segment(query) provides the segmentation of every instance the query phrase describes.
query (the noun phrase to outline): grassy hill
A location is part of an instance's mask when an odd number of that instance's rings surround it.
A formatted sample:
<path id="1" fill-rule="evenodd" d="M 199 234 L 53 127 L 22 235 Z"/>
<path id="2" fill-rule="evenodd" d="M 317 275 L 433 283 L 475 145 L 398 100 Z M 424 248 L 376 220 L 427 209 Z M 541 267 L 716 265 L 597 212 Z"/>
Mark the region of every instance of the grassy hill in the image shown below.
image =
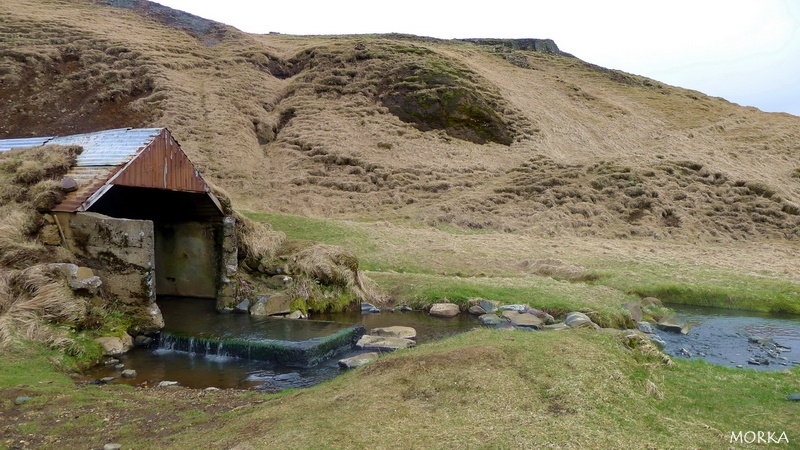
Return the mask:
<path id="1" fill-rule="evenodd" d="M 581 61 L 549 41 L 441 40 L 404 35 L 315 36 L 255 35 L 141 0 L 4 0 L 0 16 L 0 138 L 80 133 L 115 127 L 167 126 L 204 175 L 229 192 L 236 208 L 286 234 L 287 238 L 347 246 L 389 302 L 423 305 L 444 298 L 460 302 L 477 295 L 509 303 L 526 303 L 556 312 L 589 307 L 611 321 L 624 301 L 651 295 L 668 301 L 800 313 L 800 117 L 743 107 L 693 91 Z M 39 395 L 25 410 L 3 404 L 10 421 L 0 424 L 11 448 L 22 438 L 41 446 L 104 444 L 84 431 L 103 427 L 109 437 L 150 448 L 197 446 L 259 448 L 278 442 L 287 447 L 393 447 L 411 432 L 429 446 L 512 447 L 642 447 L 661 448 L 727 446 L 730 431 L 788 427 L 794 415 L 782 398 L 800 388 L 797 369 L 768 375 L 676 361 L 668 366 L 612 332 L 522 336 L 481 331 L 396 355 L 317 388 L 270 397 L 143 390 L 77 388 L 43 365 L 60 357 L 24 348 L 0 366 L 0 396 Z M 353 412 L 362 408 L 377 425 L 354 437 L 348 428 Z M 80 428 L 57 425 L 75 407 L 84 412 Z M 429 425 L 443 418 L 458 432 L 445 439 Z M 103 417 L 121 417 L 124 409 L 132 425 L 109 424 Z M 25 381 L 24 374 L 52 382 L 58 389 Z M 157 435 L 142 437 L 154 419 L 161 427 Z M 169 405 L 157 418 L 149 413 L 166 398 Z M 375 393 L 386 392 L 394 411 Z M 188 423 L 197 434 L 178 434 Z M 279 432 L 270 423 L 293 429 Z M 559 358 L 564 350 L 576 360 Z M 286 419 L 300 409 L 301 418 Z"/>

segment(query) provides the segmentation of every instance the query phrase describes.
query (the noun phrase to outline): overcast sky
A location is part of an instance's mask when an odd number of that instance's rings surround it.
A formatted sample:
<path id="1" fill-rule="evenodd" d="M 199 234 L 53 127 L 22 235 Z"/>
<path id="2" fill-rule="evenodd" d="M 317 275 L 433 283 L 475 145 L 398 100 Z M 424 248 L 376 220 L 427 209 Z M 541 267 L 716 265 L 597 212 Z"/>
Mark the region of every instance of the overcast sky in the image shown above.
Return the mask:
<path id="1" fill-rule="evenodd" d="M 248 0 L 159 0 L 161 4 L 234 26 L 249 33 L 320 34 L 404 33 L 445 39 L 486 37 L 509 38 L 551 38 L 564 51 L 591 63 L 648 77 L 673 85 L 693 89 L 740 104 L 772 112 L 787 112 L 800 116 L 800 0 L 674 0 L 667 2 L 647 0 L 526 0 L 462 1 L 411 0 L 388 2 L 353 0 L 328 1 L 306 0 L 259 2 Z"/>

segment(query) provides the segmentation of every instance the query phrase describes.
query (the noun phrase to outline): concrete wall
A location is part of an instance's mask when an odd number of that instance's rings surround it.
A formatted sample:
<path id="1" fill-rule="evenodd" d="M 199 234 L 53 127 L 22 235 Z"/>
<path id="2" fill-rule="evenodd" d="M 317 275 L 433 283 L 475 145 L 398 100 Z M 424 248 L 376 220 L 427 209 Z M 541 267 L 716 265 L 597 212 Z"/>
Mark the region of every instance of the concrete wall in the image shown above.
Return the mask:
<path id="1" fill-rule="evenodd" d="M 80 213 L 74 214 L 58 213 L 56 216 L 66 239 L 66 245 L 74 252 L 82 257 L 87 265 L 102 279 L 104 293 L 132 313 L 136 320 L 139 332 L 149 332 L 163 328 L 163 319 L 156 304 L 156 271 L 154 242 L 155 236 L 153 222 L 148 220 L 137 220 L 113 218 L 95 213 Z"/>
<path id="2" fill-rule="evenodd" d="M 158 295 L 199 297 L 212 298 L 216 297 L 219 274 L 218 254 L 215 236 L 215 224 L 211 222 L 185 222 L 181 223 L 158 223 L 155 227 L 155 247 L 156 291 Z"/>

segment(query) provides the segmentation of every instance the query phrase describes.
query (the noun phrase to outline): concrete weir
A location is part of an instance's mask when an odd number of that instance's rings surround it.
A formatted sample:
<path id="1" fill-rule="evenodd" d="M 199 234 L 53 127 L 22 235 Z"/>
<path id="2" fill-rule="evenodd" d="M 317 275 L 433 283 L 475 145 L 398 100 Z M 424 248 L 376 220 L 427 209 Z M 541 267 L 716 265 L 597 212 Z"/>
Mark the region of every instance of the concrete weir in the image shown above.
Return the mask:
<path id="1" fill-rule="evenodd" d="M 215 356 L 234 357 L 255 360 L 268 361 L 285 367 L 302 368 L 310 368 L 342 352 L 352 349 L 355 344 L 365 333 L 365 328 L 361 325 L 356 325 L 338 330 L 328 335 L 299 341 L 245 338 L 241 337 L 215 337 L 191 336 L 166 332 L 161 335 L 158 349 L 180 351 L 207 356 Z"/>

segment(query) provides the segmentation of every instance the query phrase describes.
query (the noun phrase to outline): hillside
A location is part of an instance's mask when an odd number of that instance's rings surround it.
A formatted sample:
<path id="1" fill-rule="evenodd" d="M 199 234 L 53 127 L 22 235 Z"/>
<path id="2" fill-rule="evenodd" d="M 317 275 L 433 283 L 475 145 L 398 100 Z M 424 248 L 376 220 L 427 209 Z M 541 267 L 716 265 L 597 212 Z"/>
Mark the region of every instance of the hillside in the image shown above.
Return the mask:
<path id="1" fill-rule="evenodd" d="M 594 238 L 624 243 L 631 239 L 678 244 L 689 242 L 715 246 L 763 244 L 769 250 L 797 246 L 800 231 L 800 118 L 786 114 L 765 113 L 653 80 L 592 65 L 560 51 L 550 40 L 439 40 L 402 35 L 322 36 L 248 35 L 230 27 L 139 0 L 79 1 L 39 1 L 9 0 L 0 12 L 0 98 L 0 137 L 65 134 L 128 126 L 167 126 L 205 174 L 227 190 L 242 209 L 361 221 L 381 220 L 405 226 L 453 227 L 468 232 L 507 233 L 545 239 Z"/>

